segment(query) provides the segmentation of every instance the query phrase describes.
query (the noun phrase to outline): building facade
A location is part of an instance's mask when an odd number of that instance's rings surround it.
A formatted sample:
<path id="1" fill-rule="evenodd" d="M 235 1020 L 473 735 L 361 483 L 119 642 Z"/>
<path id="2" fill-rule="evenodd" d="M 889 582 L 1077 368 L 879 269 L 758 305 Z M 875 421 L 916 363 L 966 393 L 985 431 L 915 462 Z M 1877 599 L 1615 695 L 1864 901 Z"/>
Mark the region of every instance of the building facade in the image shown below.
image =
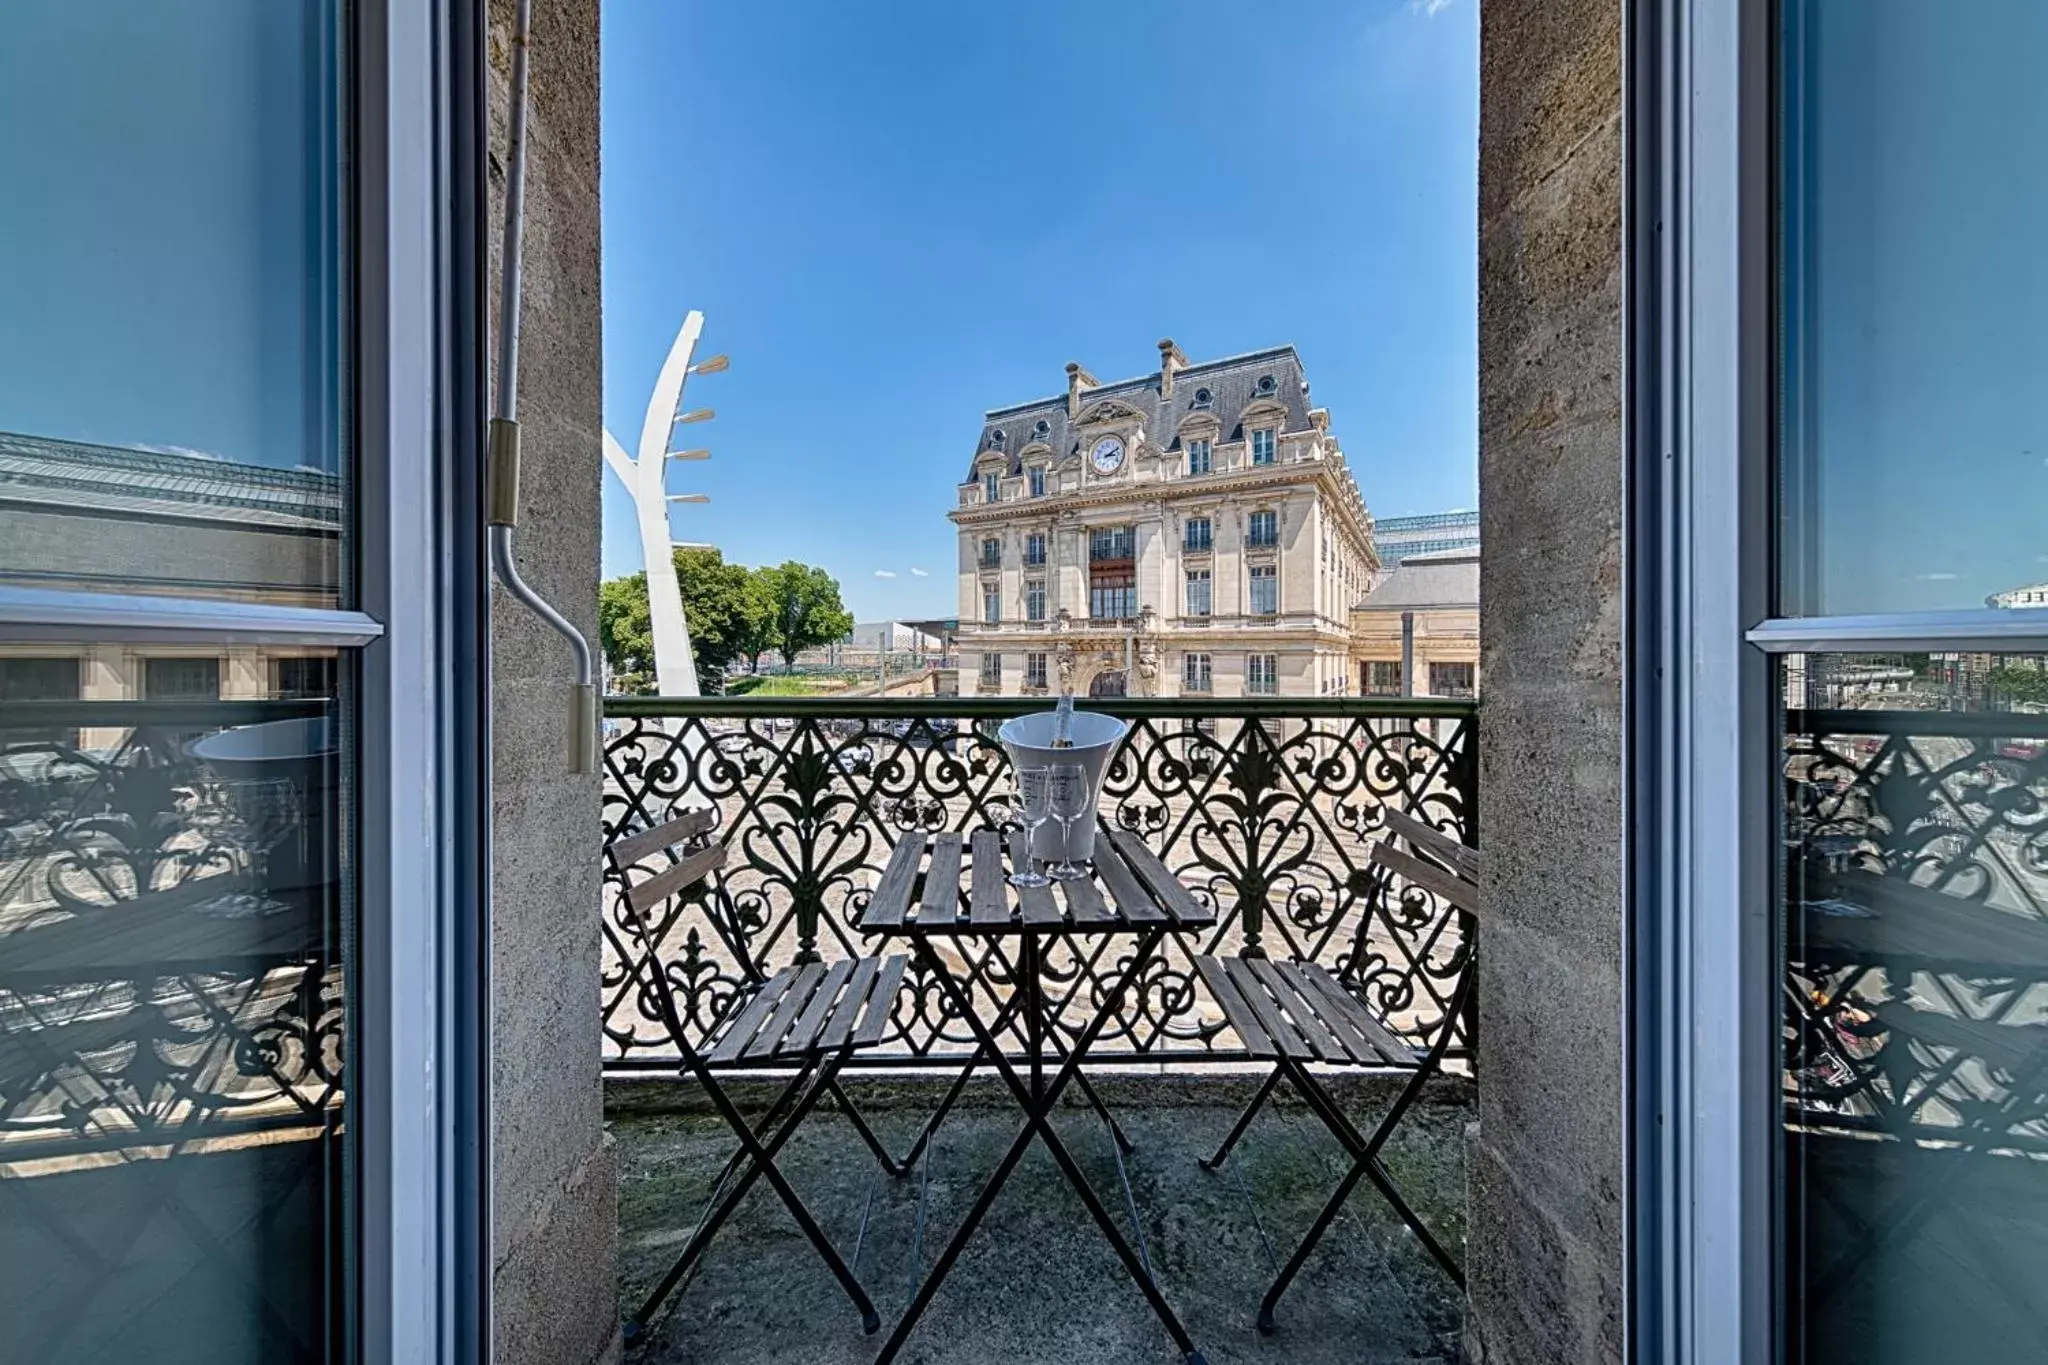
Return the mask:
<path id="1" fill-rule="evenodd" d="M 1351 612 L 1353 681 L 1359 696 L 1420 695 L 1452 698 L 1475 697 L 1478 688 L 1480 562 L 1476 545 L 1471 549 L 1412 556 L 1392 567 Z"/>
<path id="2" fill-rule="evenodd" d="M 952 520 L 959 532 L 960 675 L 963 692 L 1008 693 L 1071 690 L 1098 695 L 1339 695 L 1351 689 L 1349 608 L 1370 588 L 1379 567 L 1372 521 L 1323 409 L 1312 407 L 1299 358 L 1288 346 L 1195 365 L 1168 339 L 1156 373 L 1105 385 L 1070 363 L 1066 395 L 988 411 Z"/>

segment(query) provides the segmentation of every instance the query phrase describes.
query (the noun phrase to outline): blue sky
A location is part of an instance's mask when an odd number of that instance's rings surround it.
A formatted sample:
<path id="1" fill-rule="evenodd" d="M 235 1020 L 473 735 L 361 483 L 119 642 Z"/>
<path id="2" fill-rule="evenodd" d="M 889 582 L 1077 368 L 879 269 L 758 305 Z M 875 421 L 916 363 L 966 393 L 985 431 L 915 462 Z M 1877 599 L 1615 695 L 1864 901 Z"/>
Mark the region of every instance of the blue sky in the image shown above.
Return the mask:
<path id="1" fill-rule="evenodd" d="M 746 564 L 800 558 L 833 571 L 858 618 L 953 614 L 956 531 L 946 519 L 987 409 L 1062 391 L 1065 362 L 1077 359 L 1106 382 L 1156 369 L 1158 338 L 1172 335 L 1195 361 L 1291 341 L 1377 515 L 1390 516 L 1476 505 L 1476 0 L 1308 0 L 1260 7 L 1218 0 L 1027 3 L 612 1 L 603 9 L 605 419 L 631 450 L 655 375 L 686 309 L 708 314 L 702 353 L 730 352 L 731 371 L 691 380 L 684 406 L 714 406 L 716 421 L 677 429 L 676 445 L 710 446 L 713 460 L 672 467 L 669 487 L 713 497 L 673 514 L 677 539 L 711 542 Z M 606 474 L 604 567 L 608 577 L 640 567 L 629 500 Z"/>

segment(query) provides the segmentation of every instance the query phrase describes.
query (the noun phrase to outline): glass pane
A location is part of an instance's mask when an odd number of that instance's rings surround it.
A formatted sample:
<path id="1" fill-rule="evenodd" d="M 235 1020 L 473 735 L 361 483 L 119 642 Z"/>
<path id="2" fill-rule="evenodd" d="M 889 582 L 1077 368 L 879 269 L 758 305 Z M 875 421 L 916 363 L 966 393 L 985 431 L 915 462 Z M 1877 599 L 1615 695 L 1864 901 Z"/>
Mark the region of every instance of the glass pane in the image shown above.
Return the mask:
<path id="1" fill-rule="evenodd" d="M 2037 0 L 1787 0 L 1784 30 L 1781 239 L 1783 548 L 1779 613 L 1792 616 L 1982 608 L 1991 597 L 2048 580 L 2048 406 L 2040 401 L 2041 376 L 2048 371 L 2048 257 L 2038 241 L 2048 214 L 2048 88 L 2038 69 L 2048 46 L 2048 7 Z"/>
<path id="2" fill-rule="evenodd" d="M 11 208 L 0 225 L 0 515 L 0 583 L 86 591 L 151 592 L 316 606 L 345 605 L 346 466 L 343 239 L 340 0 L 210 0 L 202 5 L 143 0 L 20 0 L 8 6 L 0 56 L 0 180 Z"/>
<path id="3" fill-rule="evenodd" d="M 7 1323 L 7 1359 L 232 1362 L 339 1359 L 346 1325 L 342 1210 L 348 1207 L 343 1071 L 345 810 L 350 798 L 334 657 L 240 650 L 214 658 L 151 658 L 146 649 L 96 643 L 0 660 L 9 693 L 0 708 L 0 1268 L 0 1321 Z M 274 700 L 276 668 L 302 697 Z"/>
<path id="4" fill-rule="evenodd" d="M 1780 662 L 1784 710 L 1783 1122 L 1781 1137 L 1789 1361 L 1796 1365 L 1943 1365 L 1958 1361 L 2048 1362 L 2042 1271 L 2048 1264 L 2048 654 L 1791 655 Z"/>

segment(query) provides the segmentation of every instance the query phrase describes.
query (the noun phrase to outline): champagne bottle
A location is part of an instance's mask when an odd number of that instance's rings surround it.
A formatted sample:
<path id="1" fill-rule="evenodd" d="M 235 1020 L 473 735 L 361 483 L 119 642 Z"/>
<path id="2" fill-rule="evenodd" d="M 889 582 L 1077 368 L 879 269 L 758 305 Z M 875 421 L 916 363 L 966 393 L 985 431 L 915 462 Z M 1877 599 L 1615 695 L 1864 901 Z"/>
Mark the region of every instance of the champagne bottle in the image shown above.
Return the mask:
<path id="1" fill-rule="evenodd" d="M 1073 748 L 1071 737 L 1073 708 L 1073 697 L 1070 691 L 1061 693 L 1056 706 L 1052 743 L 1053 748 Z"/>

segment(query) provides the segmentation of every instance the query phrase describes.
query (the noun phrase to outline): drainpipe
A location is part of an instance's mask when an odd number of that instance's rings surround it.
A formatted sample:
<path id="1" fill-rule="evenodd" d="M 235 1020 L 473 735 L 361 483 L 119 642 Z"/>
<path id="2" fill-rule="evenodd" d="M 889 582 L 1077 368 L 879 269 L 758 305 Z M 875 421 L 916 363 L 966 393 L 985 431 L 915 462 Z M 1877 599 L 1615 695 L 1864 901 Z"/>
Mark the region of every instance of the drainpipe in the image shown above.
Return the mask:
<path id="1" fill-rule="evenodd" d="M 512 539 L 518 516 L 519 432 L 516 416 L 519 332 L 521 316 L 521 274 L 531 0 L 518 0 L 513 38 L 510 120 L 500 299 L 500 326 L 495 401 L 487 438 L 489 466 L 488 519 L 489 555 L 494 572 L 507 591 L 568 642 L 577 665 L 569 712 L 569 752 L 572 771 L 581 775 L 596 771 L 597 683 L 594 652 L 584 635 L 522 579 L 515 562 Z"/>
<path id="2" fill-rule="evenodd" d="M 1402 612 L 1402 695 L 1411 697 L 1417 694 L 1414 679 L 1414 614 L 1412 610 Z"/>

